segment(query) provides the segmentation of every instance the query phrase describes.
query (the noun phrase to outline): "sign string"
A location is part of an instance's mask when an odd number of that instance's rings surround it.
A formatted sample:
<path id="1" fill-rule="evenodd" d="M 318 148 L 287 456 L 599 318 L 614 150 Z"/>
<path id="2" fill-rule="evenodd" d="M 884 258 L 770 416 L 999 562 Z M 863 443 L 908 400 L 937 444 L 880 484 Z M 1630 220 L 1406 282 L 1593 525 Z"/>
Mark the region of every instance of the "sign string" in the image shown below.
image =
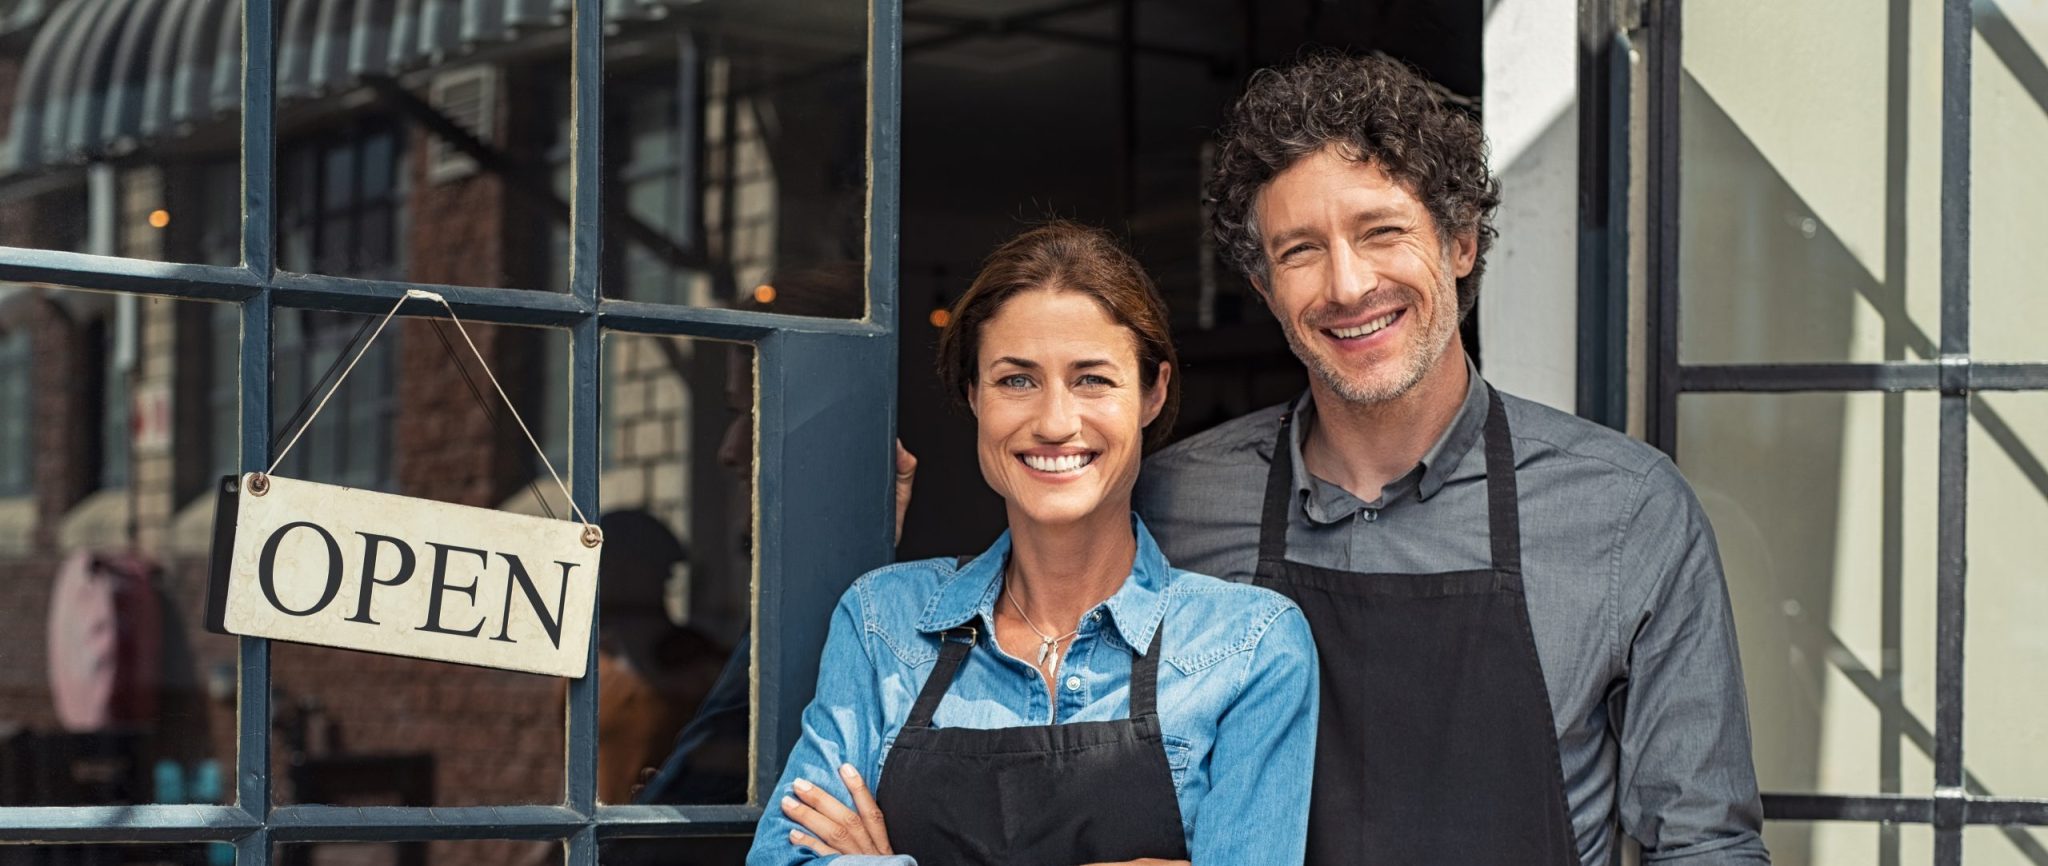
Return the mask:
<path id="1" fill-rule="evenodd" d="M 539 444 L 450 304 L 439 293 L 418 289 L 409 289 L 389 310 L 315 405 L 305 421 L 275 456 L 265 475 L 274 473 L 277 467 L 326 405 L 394 316 L 407 300 L 430 300 L 441 304 L 478 361 L 488 379 L 569 504 L 577 520 L 592 530 L 596 528 L 576 503 L 545 451 Z"/>

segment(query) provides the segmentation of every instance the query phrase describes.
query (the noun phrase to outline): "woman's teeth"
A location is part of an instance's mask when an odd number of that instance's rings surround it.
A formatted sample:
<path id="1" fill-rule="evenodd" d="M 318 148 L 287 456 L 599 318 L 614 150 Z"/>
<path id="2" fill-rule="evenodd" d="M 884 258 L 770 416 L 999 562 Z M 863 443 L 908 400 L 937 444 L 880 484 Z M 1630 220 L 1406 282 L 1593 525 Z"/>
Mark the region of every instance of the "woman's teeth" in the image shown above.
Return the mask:
<path id="1" fill-rule="evenodd" d="M 1382 329 L 1393 322 L 1401 314 L 1396 311 L 1355 327 L 1340 329 L 1331 329 L 1329 333 L 1341 339 L 1352 339 L 1365 336 Z"/>
<path id="2" fill-rule="evenodd" d="M 1078 453 L 1056 456 L 1044 456 L 1032 454 L 1025 454 L 1020 457 L 1026 465 L 1038 471 L 1050 473 L 1064 473 L 1077 471 L 1092 462 L 1095 455 L 1091 453 Z"/>

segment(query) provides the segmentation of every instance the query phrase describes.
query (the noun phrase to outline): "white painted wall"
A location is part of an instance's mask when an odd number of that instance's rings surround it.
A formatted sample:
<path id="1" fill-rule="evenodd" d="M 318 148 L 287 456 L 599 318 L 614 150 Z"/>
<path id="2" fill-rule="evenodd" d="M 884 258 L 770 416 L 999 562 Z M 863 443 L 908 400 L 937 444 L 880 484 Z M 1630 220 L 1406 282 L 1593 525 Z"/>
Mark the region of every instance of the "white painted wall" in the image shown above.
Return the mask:
<path id="1" fill-rule="evenodd" d="M 1490 5 L 1484 28 L 1484 125 L 1491 144 L 1491 167 L 1502 183 L 1503 202 L 1495 218 L 1500 236 L 1490 254 L 1477 311 L 1487 378 L 1500 389 L 1568 411 L 1575 411 L 1577 316 L 1576 226 L 1578 174 L 1576 0 L 1498 0 Z"/>

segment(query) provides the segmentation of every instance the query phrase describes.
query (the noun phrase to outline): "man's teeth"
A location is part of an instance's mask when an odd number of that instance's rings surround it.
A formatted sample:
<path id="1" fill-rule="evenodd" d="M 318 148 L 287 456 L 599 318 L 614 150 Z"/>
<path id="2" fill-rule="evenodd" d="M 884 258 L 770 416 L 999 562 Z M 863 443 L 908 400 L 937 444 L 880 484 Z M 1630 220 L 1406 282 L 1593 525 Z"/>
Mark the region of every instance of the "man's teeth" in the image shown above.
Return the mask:
<path id="1" fill-rule="evenodd" d="M 1400 315 L 1397 311 L 1355 327 L 1340 329 L 1331 329 L 1330 333 L 1341 339 L 1351 339 L 1365 336 L 1381 329 L 1392 323 Z"/>
<path id="2" fill-rule="evenodd" d="M 1023 460 L 1029 467 L 1039 471 L 1051 473 L 1062 473 L 1076 471 L 1092 462 L 1093 453 L 1079 453 L 1056 456 L 1044 456 L 1032 454 L 1021 455 Z"/>

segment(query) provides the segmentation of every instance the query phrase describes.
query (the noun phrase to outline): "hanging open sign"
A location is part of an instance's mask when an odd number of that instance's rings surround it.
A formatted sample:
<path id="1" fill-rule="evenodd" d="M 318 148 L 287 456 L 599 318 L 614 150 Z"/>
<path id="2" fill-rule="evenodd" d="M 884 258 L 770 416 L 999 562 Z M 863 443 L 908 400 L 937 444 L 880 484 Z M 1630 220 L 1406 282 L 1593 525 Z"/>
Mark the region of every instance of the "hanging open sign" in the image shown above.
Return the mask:
<path id="1" fill-rule="evenodd" d="M 586 670 L 602 541 L 594 526 L 253 473 L 224 479 L 218 501 L 209 598 L 209 629 L 219 632 L 579 678 Z"/>
<path id="2" fill-rule="evenodd" d="M 437 293 L 414 289 L 400 296 L 264 471 L 225 478 L 219 494 L 210 567 L 208 625 L 212 631 L 570 677 L 584 676 L 589 653 L 602 534 L 582 513 L 449 303 Z M 406 301 L 437 302 L 446 312 L 580 521 L 575 523 L 285 478 L 272 474 Z"/>

